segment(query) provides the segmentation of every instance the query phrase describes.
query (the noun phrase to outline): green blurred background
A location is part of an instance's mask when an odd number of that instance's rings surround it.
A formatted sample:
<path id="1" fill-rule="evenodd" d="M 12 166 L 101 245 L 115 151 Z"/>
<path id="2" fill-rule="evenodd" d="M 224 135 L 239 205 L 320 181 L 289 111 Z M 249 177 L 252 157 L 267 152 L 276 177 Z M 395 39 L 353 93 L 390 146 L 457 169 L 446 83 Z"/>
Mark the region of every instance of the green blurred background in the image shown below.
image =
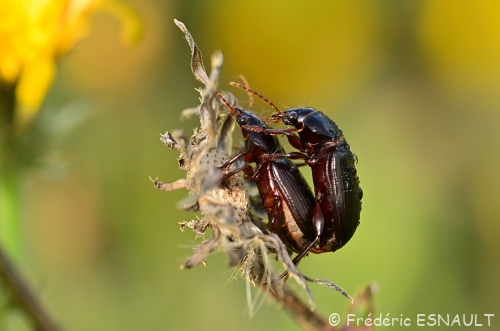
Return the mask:
<path id="1" fill-rule="evenodd" d="M 169 194 L 155 190 L 148 175 L 169 183 L 184 176 L 176 161 L 178 154 L 160 143 L 158 133 L 179 128 L 191 133 L 198 120 L 179 121 L 180 110 L 198 105 L 197 82 L 189 70 L 190 52 L 183 35 L 173 23 L 174 18 L 185 23 L 204 54 L 207 68 L 211 52 L 219 48 L 226 54 L 220 89 L 231 91 L 244 101 L 247 95 L 227 84 L 242 73 L 254 88 L 275 102 L 281 109 L 302 105 L 321 109 L 340 126 L 359 161 L 357 168 L 364 194 L 360 228 L 347 246 L 334 254 L 313 255 L 303 260 L 300 270 L 311 277 L 329 279 L 352 294 L 373 279 L 381 288 L 376 298 L 377 312 L 390 317 L 409 317 L 414 325 L 404 330 L 423 329 L 416 326 L 416 314 L 478 314 L 481 323 L 483 314 L 494 314 L 491 330 L 500 328 L 500 239 L 500 174 L 500 1 L 312 1 L 308 2 L 131 0 L 144 19 L 146 38 L 134 49 L 123 45 L 117 37 L 121 25 L 106 13 L 95 16 L 91 35 L 61 60 L 58 76 L 45 104 L 45 111 L 81 102 L 97 111 L 94 116 L 70 135 L 63 145 L 64 157 L 76 159 L 69 172 L 32 171 L 25 181 L 24 227 L 30 263 L 23 271 L 66 330 L 256 330 L 286 330 L 297 328 L 275 304 L 267 304 L 250 320 L 247 313 L 244 279 L 232 280 L 233 269 L 228 267 L 222 253 L 211 256 L 206 267 L 180 271 L 179 267 L 199 241 L 191 231 L 180 233 L 178 222 L 194 219 L 195 215 L 177 209 L 176 203 L 186 196 L 186 190 Z M 311 286 L 320 313 L 344 315 L 349 302 L 339 294 L 315 284 Z M 257 101 L 254 111 L 266 117 L 271 113 L 267 104 Z"/>

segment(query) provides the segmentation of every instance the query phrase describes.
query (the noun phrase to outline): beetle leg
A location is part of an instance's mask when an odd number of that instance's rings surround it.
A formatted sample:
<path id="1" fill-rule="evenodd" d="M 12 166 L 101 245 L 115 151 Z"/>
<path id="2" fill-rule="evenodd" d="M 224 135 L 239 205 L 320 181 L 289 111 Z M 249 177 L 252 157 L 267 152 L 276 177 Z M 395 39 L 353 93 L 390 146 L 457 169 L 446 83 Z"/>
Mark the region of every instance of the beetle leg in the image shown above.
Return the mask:
<path id="1" fill-rule="evenodd" d="M 297 159 L 302 159 L 306 160 L 309 158 L 306 154 L 298 152 L 290 152 L 292 153 L 287 153 L 281 154 L 283 153 L 278 153 L 268 154 L 261 156 L 261 159 L 267 161 L 271 161 L 282 158 Z M 304 165 L 308 164 L 307 162 L 303 164 L 300 165 Z"/>
<path id="2" fill-rule="evenodd" d="M 282 134 L 286 135 L 289 142 L 293 147 L 299 150 L 304 151 L 304 146 L 301 140 L 298 136 L 293 133 L 299 130 L 293 127 L 289 127 L 285 129 L 265 129 L 259 126 L 251 125 L 243 125 L 242 128 L 249 131 L 260 133 L 268 135 L 277 135 Z"/>
<path id="3" fill-rule="evenodd" d="M 318 240 L 323 230 L 324 224 L 324 215 L 321 206 L 322 205 L 321 196 L 320 196 L 318 197 L 317 197 L 315 209 L 313 215 L 313 225 L 317 238 Z"/>
<path id="4" fill-rule="evenodd" d="M 228 178 L 241 171 L 242 171 L 246 174 L 245 175 L 249 176 L 247 173 L 250 172 L 250 176 L 253 174 L 253 170 L 251 166 L 247 164 L 241 167 L 231 171 L 223 175 L 221 179 L 221 183 L 228 179 Z M 251 171 L 248 171 L 249 170 Z"/>
<path id="5" fill-rule="evenodd" d="M 299 159 L 308 160 L 309 158 L 309 156 L 303 153 L 297 152 L 293 152 L 285 154 L 284 155 L 284 156 L 290 159 Z"/>
<path id="6" fill-rule="evenodd" d="M 305 149 L 299 136 L 296 135 L 288 131 L 285 132 L 287 133 L 283 133 L 286 135 L 287 139 L 292 146 L 297 149 L 301 151 L 304 151 Z"/>
<path id="7" fill-rule="evenodd" d="M 293 262 L 296 266 L 304 256 L 306 256 L 309 251 L 319 242 L 321 234 L 323 230 L 324 224 L 324 216 L 321 207 L 321 201 L 317 200 L 313 215 L 313 224 L 316 236 L 316 238 L 310 243 L 293 259 Z"/>
<path id="8" fill-rule="evenodd" d="M 299 163 L 294 163 L 296 167 L 300 167 L 308 165 L 307 161 Z"/>
<path id="9" fill-rule="evenodd" d="M 313 241 L 303 250 L 292 260 L 293 264 L 297 266 L 300 261 L 303 257 L 307 255 L 307 254 L 316 244 L 319 240 L 319 236 Z M 275 282 L 284 278 L 287 279 L 289 275 L 289 271 L 287 270 L 286 270 L 277 278 L 271 281 L 271 282 Z"/>
<path id="10" fill-rule="evenodd" d="M 253 169 L 250 165 L 246 164 L 248 165 L 241 167 L 242 170 L 244 174 L 246 179 L 248 179 L 252 178 L 253 179 L 256 175 L 256 171 L 255 173 Z"/>
<path id="11" fill-rule="evenodd" d="M 295 265 L 299 265 L 298 264 L 303 257 L 307 255 L 310 250 L 316 245 L 319 240 L 319 237 L 315 237 L 317 238 L 309 244 L 306 248 L 295 257 L 292 261 Z"/>
<path id="12" fill-rule="evenodd" d="M 242 125 L 241 128 L 246 130 L 249 131 L 264 134 L 269 134 L 266 132 L 270 129 L 266 129 L 256 125 Z"/>
<path id="13" fill-rule="evenodd" d="M 280 118 L 266 117 L 261 117 L 262 120 L 267 123 L 277 123 L 281 121 L 281 119 Z"/>
<path id="14" fill-rule="evenodd" d="M 218 167 L 220 170 L 224 169 L 228 167 L 235 162 L 240 158 L 243 157 L 244 161 L 248 163 L 249 162 L 251 162 L 251 158 L 253 158 L 253 155 L 246 150 L 243 150 L 230 159 Z M 241 171 L 243 171 L 246 177 L 253 177 L 254 173 L 253 174 L 253 169 L 250 165 L 246 164 L 246 165 L 231 171 L 223 175 L 221 179 L 221 183 L 233 175 Z"/>
<path id="15" fill-rule="evenodd" d="M 244 155 L 248 153 L 248 151 L 246 150 L 244 150 L 237 154 L 229 160 L 224 163 L 217 168 L 222 169 L 226 168 L 235 162 L 240 158 L 244 156 Z"/>

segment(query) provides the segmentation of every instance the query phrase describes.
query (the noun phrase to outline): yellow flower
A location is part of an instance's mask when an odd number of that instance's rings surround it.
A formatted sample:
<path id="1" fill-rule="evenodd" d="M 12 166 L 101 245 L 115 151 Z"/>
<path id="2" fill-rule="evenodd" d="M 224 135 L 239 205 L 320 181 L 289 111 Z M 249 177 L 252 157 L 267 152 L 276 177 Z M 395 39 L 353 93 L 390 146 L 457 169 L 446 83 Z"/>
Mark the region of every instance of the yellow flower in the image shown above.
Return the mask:
<path id="1" fill-rule="evenodd" d="M 94 13 L 98 10 L 107 10 L 119 18 L 124 23 L 124 36 L 127 42 L 133 43 L 139 39 L 142 32 L 141 22 L 133 9 L 119 0 L 0 0 L 0 83 L 7 84 L 16 84 L 16 124 L 23 126 L 28 122 L 39 109 L 56 73 L 56 61 L 58 57 L 67 52 L 80 40 L 88 34 L 90 21 Z"/>

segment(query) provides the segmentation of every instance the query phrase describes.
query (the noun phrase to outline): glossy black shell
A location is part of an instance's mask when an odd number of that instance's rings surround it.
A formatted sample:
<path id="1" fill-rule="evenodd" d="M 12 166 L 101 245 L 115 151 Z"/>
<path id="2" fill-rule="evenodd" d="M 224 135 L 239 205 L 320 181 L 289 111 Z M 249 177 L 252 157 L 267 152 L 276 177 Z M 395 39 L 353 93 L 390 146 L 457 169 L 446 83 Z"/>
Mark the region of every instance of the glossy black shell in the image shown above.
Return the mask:
<path id="1" fill-rule="evenodd" d="M 308 156 L 307 160 L 312 171 L 317 203 L 320 204 L 321 210 L 324 217 L 324 226 L 320 236 L 320 243 L 310 250 L 315 253 L 334 251 L 342 247 L 351 239 L 359 224 L 363 192 L 359 184 L 359 180 L 355 166 L 358 158 L 351 152 L 342 132 L 334 122 L 320 111 L 312 108 L 293 108 L 274 116 L 282 119 L 285 124 L 293 126 L 298 129 L 299 143 L 289 137 L 289 141 Z"/>

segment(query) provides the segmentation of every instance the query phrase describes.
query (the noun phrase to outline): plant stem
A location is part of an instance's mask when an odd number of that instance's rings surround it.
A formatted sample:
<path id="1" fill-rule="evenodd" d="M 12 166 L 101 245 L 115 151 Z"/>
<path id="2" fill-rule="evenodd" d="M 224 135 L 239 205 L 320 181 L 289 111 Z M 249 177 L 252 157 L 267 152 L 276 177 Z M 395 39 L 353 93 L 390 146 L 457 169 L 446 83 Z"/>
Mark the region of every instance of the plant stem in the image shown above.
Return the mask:
<path id="1" fill-rule="evenodd" d="M 328 323 L 327 319 L 319 314 L 311 310 L 310 306 L 300 299 L 296 293 L 285 283 L 280 289 L 273 284 L 270 292 L 265 287 L 261 286 L 261 290 L 267 291 L 274 300 L 280 305 L 290 318 L 296 322 L 303 330 L 310 331 L 336 331 L 338 329 Z"/>
<path id="2" fill-rule="evenodd" d="M 5 287 L 8 293 L 19 306 L 22 310 L 32 321 L 37 331 L 57 331 L 61 330 L 51 319 L 44 310 L 27 285 L 22 279 L 1 247 L 0 248 L 0 281 L 5 284 Z"/>
<path id="3" fill-rule="evenodd" d="M 11 172 L 0 177 L 0 239 L 6 250 L 14 260 L 20 262 L 24 261 L 24 251 L 22 243 L 21 218 L 21 212 L 20 185 L 21 183 L 20 178 Z"/>
<path id="4" fill-rule="evenodd" d="M 12 125 L 16 106 L 15 95 L 15 85 L 9 85 L 1 84 L 0 87 L 0 242 L 4 244 L 5 249 L 14 260 L 23 263 L 25 260 L 24 249 L 21 233 L 21 183 L 22 183 L 19 165 L 18 153 L 15 152 L 17 146 L 15 142 L 14 131 Z"/>

